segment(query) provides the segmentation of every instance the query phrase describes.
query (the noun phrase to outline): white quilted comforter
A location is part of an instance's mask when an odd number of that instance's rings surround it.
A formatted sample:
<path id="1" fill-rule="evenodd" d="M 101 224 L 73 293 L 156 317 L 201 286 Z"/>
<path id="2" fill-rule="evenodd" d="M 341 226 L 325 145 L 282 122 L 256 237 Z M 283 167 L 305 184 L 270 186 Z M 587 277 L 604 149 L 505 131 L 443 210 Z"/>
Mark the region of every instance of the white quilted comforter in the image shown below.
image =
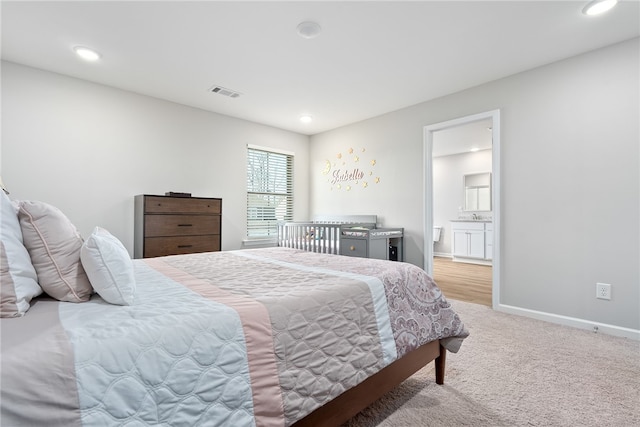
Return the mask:
<path id="1" fill-rule="evenodd" d="M 0 424 L 4 425 L 123 426 L 254 426 L 289 425 L 422 344 L 439 338 L 450 351 L 457 351 L 467 331 L 431 279 L 422 270 L 409 264 L 320 254 L 280 248 L 176 256 L 135 261 L 137 285 L 136 304 L 124 307 L 107 304 L 97 294 L 86 304 L 61 303 L 47 298 L 38 299 L 24 318 L 2 320 Z"/>

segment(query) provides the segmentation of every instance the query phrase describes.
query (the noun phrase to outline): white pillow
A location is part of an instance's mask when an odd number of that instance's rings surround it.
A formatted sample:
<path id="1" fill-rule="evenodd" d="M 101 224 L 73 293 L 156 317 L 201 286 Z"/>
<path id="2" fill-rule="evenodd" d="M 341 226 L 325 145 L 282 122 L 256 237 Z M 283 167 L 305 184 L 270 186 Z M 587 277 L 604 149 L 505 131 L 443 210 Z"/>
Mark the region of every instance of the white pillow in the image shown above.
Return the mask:
<path id="1" fill-rule="evenodd" d="M 0 233 L 1 237 L 0 246 L 0 317 L 15 317 L 24 315 L 29 308 L 31 299 L 41 294 L 42 290 L 37 282 L 37 276 L 28 252 L 23 243 L 23 238 L 16 210 L 4 191 L 0 190 Z"/>
<path id="2" fill-rule="evenodd" d="M 83 240 L 76 228 L 60 210 L 46 203 L 37 201 L 20 201 L 19 206 L 18 217 L 20 222 L 24 243 L 37 274 L 38 282 L 45 293 L 58 300 L 72 302 L 83 302 L 89 300 L 93 290 L 80 261 L 80 250 Z"/>
<path id="3" fill-rule="evenodd" d="M 132 261 L 126 249 L 118 239 L 106 230 L 97 226 L 81 247 L 81 260 L 84 268 L 95 291 L 107 302 L 118 305 L 132 305 L 135 297 L 136 285 Z"/>

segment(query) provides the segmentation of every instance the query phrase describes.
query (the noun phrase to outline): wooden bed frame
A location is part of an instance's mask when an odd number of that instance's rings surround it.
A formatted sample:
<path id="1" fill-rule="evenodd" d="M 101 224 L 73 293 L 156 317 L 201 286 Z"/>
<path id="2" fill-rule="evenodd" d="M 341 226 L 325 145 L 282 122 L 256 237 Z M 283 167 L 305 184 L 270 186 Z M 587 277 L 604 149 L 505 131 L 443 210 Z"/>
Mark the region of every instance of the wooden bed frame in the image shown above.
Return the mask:
<path id="1" fill-rule="evenodd" d="M 442 385 L 444 381 L 446 358 L 446 351 L 437 340 L 424 345 L 392 363 L 358 385 L 346 391 L 338 397 L 317 409 L 302 419 L 293 424 L 294 427 L 338 427 L 397 386 L 420 369 L 435 359 L 435 375 L 437 384 Z"/>
<path id="2" fill-rule="evenodd" d="M 390 391 L 416 372 L 434 360 L 436 383 L 440 385 L 444 383 L 446 351 L 440 344 L 440 340 L 436 340 L 419 347 L 362 382 L 291 425 L 294 427 L 338 427 Z M 358 226 L 376 229 L 377 215 L 342 215 L 336 216 L 315 217 L 311 222 L 283 222 L 278 224 L 278 246 L 290 247 L 312 252 L 339 254 L 339 240 L 342 228 Z"/>

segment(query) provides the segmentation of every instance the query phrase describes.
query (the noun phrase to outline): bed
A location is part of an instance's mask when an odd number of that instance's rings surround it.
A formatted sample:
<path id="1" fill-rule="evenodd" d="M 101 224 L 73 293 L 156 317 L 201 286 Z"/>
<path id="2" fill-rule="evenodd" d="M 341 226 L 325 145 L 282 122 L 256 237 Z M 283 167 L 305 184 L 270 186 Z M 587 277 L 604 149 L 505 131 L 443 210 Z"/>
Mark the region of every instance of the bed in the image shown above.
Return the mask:
<path id="1" fill-rule="evenodd" d="M 312 252 L 334 254 L 340 254 L 340 237 L 344 229 L 371 229 L 376 228 L 377 220 L 377 215 L 326 215 L 316 217 L 311 221 L 282 221 L 278 223 L 277 242 L 277 246 L 299 249 Z"/>
<path id="2" fill-rule="evenodd" d="M 323 254 L 288 248 L 265 248 L 131 260 L 119 240 L 98 226 L 87 240 L 76 240 L 76 249 L 64 248 L 64 258 L 54 252 L 59 273 L 71 272 L 64 287 L 50 288 L 35 249 L 30 224 L 38 221 L 36 215 L 19 213 L 33 208 L 21 206 L 18 211 L 26 248 L 33 262 L 39 284 L 46 290 L 30 298 L 27 311 L 1 319 L 0 419 L 3 425 L 92 426 L 124 425 L 211 426 L 338 426 L 426 364 L 436 360 L 436 382 L 443 383 L 446 351 L 457 352 L 468 331 L 432 280 L 418 267 L 405 263 Z M 5 214 L 3 218 L 3 316 L 7 313 L 4 298 L 8 271 L 16 265 L 6 235 Z M 69 283 L 86 273 L 89 293 L 70 292 Z M 62 265 L 63 261 L 74 265 L 70 270 Z M 80 251 L 75 261 L 69 252 Z M 49 250 L 60 245 L 48 241 Z M 71 225 L 60 219 L 66 230 Z"/>

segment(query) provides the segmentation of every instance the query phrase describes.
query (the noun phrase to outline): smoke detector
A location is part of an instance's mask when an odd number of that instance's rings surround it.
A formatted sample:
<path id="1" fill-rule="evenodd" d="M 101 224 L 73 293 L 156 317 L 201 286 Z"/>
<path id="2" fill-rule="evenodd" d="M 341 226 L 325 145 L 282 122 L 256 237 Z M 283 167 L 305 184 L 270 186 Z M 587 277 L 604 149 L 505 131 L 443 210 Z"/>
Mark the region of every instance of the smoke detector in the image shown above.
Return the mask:
<path id="1" fill-rule="evenodd" d="M 310 21 L 306 21 L 299 24 L 296 29 L 298 34 L 302 37 L 308 39 L 314 38 L 318 36 L 321 32 L 321 28 L 319 24 L 315 22 Z"/>
<path id="2" fill-rule="evenodd" d="M 216 85 L 209 89 L 210 92 L 218 94 L 224 96 L 235 98 L 239 97 L 242 94 L 238 92 L 230 89 L 219 86 Z"/>

